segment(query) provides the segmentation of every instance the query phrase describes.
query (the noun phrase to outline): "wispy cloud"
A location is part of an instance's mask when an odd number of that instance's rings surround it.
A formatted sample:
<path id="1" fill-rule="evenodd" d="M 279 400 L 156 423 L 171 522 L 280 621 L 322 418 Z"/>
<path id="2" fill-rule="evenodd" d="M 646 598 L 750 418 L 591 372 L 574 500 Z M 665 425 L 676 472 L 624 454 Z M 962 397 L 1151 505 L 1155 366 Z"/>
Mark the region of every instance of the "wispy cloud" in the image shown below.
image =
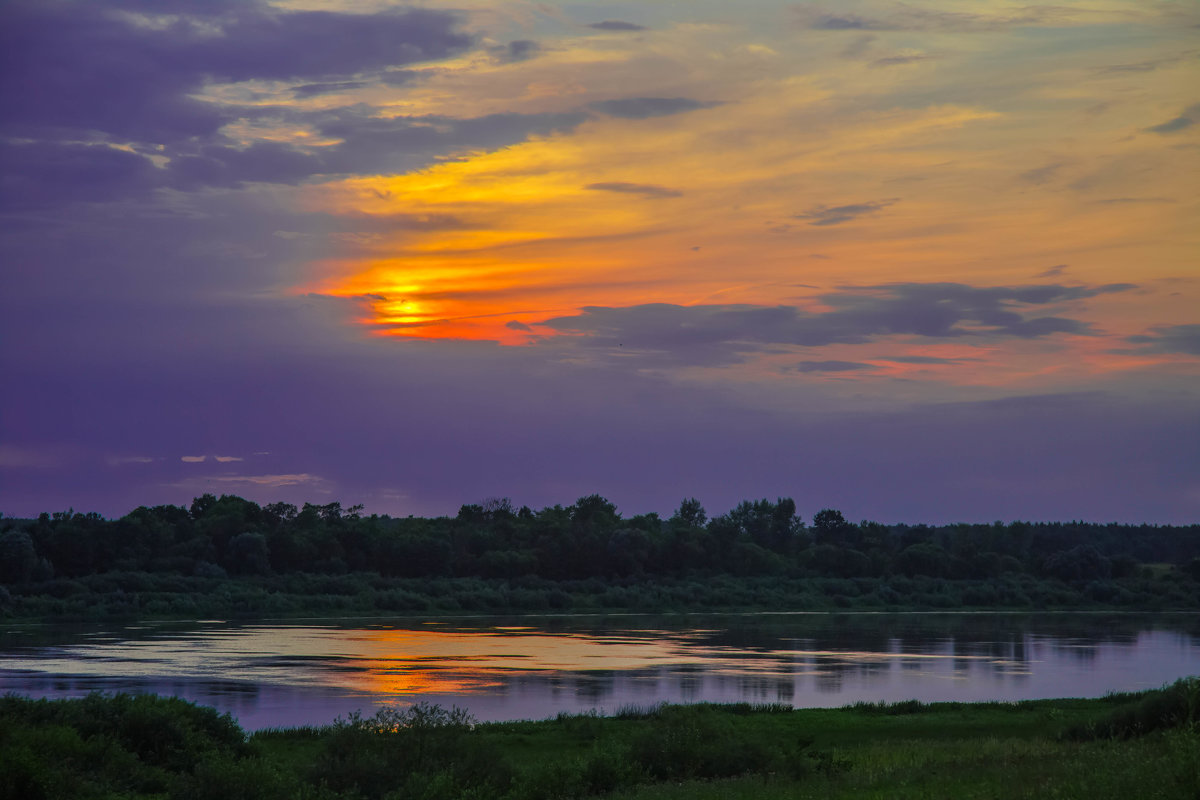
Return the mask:
<path id="1" fill-rule="evenodd" d="M 677 114 L 720 106 L 721 102 L 711 101 L 701 101 L 685 97 L 634 97 L 601 101 L 590 104 L 589 108 L 608 115 L 626 119 L 638 120 Z"/>
<path id="2" fill-rule="evenodd" d="M 873 369 L 873 365 L 865 363 L 836 360 L 826 360 L 824 361 L 800 361 L 795 366 L 796 370 L 803 373 L 811 373 L 826 372 L 835 373 L 848 372 Z"/>
<path id="3" fill-rule="evenodd" d="M 1112 198 L 1107 198 L 1095 201 L 1100 204 L 1111 205 L 1161 204 L 1176 204 L 1178 201 L 1172 198 L 1164 197 L 1116 197 Z"/>
<path id="4" fill-rule="evenodd" d="M 365 81 L 341 81 L 335 82 L 312 83 L 295 86 L 290 90 L 295 97 L 303 99 L 328 94 L 344 92 L 350 90 L 362 88 L 371 85 Z"/>
<path id="5" fill-rule="evenodd" d="M 193 492 L 208 491 L 221 486 L 223 491 L 248 491 L 256 489 L 275 489 L 296 486 L 306 486 L 316 489 L 327 486 L 329 482 L 320 476 L 307 473 L 287 474 L 235 475 L 211 475 L 190 477 L 168 485 Z"/>
<path id="6" fill-rule="evenodd" d="M 870 62 L 870 66 L 877 68 L 883 68 L 904 65 L 926 61 L 935 60 L 935 56 L 925 53 L 914 52 L 910 53 L 903 53 L 875 59 Z"/>
<path id="7" fill-rule="evenodd" d="M 1145 131 L 1160 134 L 1167 134 L 1176 133 L 1188 129 L 1200 121 L 1200 104 L 1195 104 L 1187 108 L 1176 117 L 1160 124 L 1145 128 Z"/>
<path id="8" fill-rule="evenodd" d="M 111 466 L 122 466 L 130 464 L 149 464 L 159 460 L 158 458 L 147 456 L 110 456 L 105 461 Z"/>
<path id="9" fill-rule="evenodd" d="M 864 216 L 872 215 L 898 202 L 900 198 L 892 198 L 883 200 L 837 206 L 818 205 L 793 216 L 798 219 L 810 220 L 809 224 L 815 226 L 828 226 L 841 224 L 852 221 Z"/>
<path id="10" fill-rule="evenodd" d="M 593 29 L 607 31 L 632 32 L 645 30 L 645 27 L 637 24 L 618 20 L 606 20 L 601 22 L 591 23 L 586 26 Z"/>
<path id="11" fill-rule="evenodd" d="M 1095 68 L 1096 74 L 1109 76 L 1134 74 L 1151 72 L 1167 66 L 1172 66 L 1179 63 L 1188 57 L 1194 55 L 1195 51 L 1188 51 L 1183 53 L 1167 57 L 1151 59 L 1128 63 L 1112 64 Z"/>
<path id="12" fill-rule="evenodd" d="M 492 54 L 500 63 L 513 63 L 525 61 L 535 57 L 541 53 L 543 49 L 540 43 L 533 40 L 523 39 L 511 41 L 506 45 L 502 45 L 492 48 Z"/>
<path id="13" fill-rule="evenodd" d="M 0 444 L 0 468 L 7 469 L 16 469 L 29 468 L 40 469 L 51 468 L 61 463 L 61 448 L 51 447 L 35 447 Z"/>
<path id="14" fill-rule="evenodd" d="M 570 336 L 567 341 L 579 346 L 604 349 L 621 348 L 625 356 L 641 353 L 667 363 L 720 365 L 743 362 L 748 355 L 786 346 L 818 347 L 836 344 L 861 344 L 889 337 L 911 336 L 931 338 L 1040 339 L 1058 334 L 1093 335 L 1093 326 L 1078 319 L 1038 312 L 1041 306 L 1059 305 L 1136 288 L 1131 283 L 1090 286 L 1039 285 L 1006 287 L 974 287 L 955 283 L 904 284 L 844 288 L 817 297 L 830 310 L 810 311 L 793 306 L 647 304 L 627 307 L 585 307 L 579 315 L 544 320 L 540 325 Z"/>
<path id="15" fill-rule="evenodd" d="M 814 30 L 835 31 L 916 31 L 966 33 L 987 33 L 1019 27 L 1066 24 L 1089 15 L 1077 10 L 1055 6 L 1027 6 L 1010 12 L 988 13 L 975 13 L 926 8 L 900 4 L 884 14 L 872 16 L 840 11 L 828 11 L 808 5 L 794 9 L 795 16 L 803 26 Z"/>
<path id="16" fill-rule="evenodd" d="M 877 358 L 877 360 L 895 363 L 921 365 L 948 365 L 961 363 L 968 359 L 938 357 L 932 356 L 908 355 L 906 356 L 894 356 Z"/>
<path id="17" fill-rule="evenodd" d="M 651 184 L 642 184 L 626 182 L 601 182 L 588 184 L 585 189 L 638 195 L 650 198 L 670 198 L 682 196 L 682 192 L 665 187 Z"/>
<path id="18" fill-rule="evenodd" d="M 1126 341 L 1139 346 L 1135 352 L 1183 354 L 1200 356 L 1200 324 L 1184 324 L 1169 326 L 1156 326 L 1145 334 L 1127 337 Z"/>
<path id="19" fill-rule="evenodd" d="M 1048 164 L 1022 172 L 1019 177 L 1022 181 L 1039 186 L 1050 182 L 1065 165 L 1062 161 Z"/>

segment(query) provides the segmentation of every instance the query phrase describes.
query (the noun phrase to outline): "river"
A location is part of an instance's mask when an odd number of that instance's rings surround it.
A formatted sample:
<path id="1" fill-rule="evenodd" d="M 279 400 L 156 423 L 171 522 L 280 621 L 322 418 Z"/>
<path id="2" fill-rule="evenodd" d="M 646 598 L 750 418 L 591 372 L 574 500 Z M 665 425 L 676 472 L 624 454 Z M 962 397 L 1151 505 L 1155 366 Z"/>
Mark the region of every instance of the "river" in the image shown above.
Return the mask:
<path id="1" fill-rule="evenodd" d="M 370 715 L 377 706 L 424 701 L 465 708 L 481 720 L 535 719 L 595 709 L 602 713 L 666 702 L 728 702 L 781 703 L 797 707 L 832 707 L 860 701 L 969 701 L 1101 696 L 1109 692 L 1153 688 L 1200 671 L 1200 614 L 783 613 L 687 616 L 530 616 L 507 618 L 374 619 L 236 623 L 216 620 L 113 626 L 0 626 L 0 691 L 43 697 L 78 697 L 92 691 L 151 692 L 182 697 L 231 712 L 246 729 L 327 723 L 356 709 Z"/>

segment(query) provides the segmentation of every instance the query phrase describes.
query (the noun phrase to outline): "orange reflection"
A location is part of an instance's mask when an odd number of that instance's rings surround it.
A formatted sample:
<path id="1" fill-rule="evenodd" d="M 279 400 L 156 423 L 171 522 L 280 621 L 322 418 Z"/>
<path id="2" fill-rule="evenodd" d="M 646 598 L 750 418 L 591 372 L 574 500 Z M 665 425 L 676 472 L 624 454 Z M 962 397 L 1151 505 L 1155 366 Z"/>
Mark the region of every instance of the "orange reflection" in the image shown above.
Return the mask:
<path id="1" fill-rule="evenodd" d="M 815 649 L 775 649 L 769 658 L 697 643 L 700 632 L 656 636 L 654 631 L 608 635 L 569 633 L 549 634 L 530 629 L 500 629 L 484 632 L 377 629 L 356 631 L 338 641 L 357 669 L 342 680 L 356 690 L 388 695 L 459 694 L 481 691 L 504 684 L 511 673 L 518 671 L 557 672 L 609 672 L 641 670 L 703 662 L 707 673 L 739 675 L 749 672 L 775 675 L 818 674 L 824 669 L 816 662 L 834 659 L 863 664 L 889 662 L 900 659 L 992 661 L 990 656 L 918 652 L 887 652 Z"/>
<path id="2" fill-rule="evenodd" d="M 679 644 L 648 637 L 592 636 L 581 634 L 552 634 L 501 629 L 491 632 L 472 632 L 380 629 L 359 631 L 344 644 L 354 651 L 354 663 L 367 669 L 351 679 L 355 688 L 381 693 L 404 694 L 465 692 L 499 684 L 501 674 L 519 670 L 552 671 L 631 670 L 679 663 L 685 660 Z"/>

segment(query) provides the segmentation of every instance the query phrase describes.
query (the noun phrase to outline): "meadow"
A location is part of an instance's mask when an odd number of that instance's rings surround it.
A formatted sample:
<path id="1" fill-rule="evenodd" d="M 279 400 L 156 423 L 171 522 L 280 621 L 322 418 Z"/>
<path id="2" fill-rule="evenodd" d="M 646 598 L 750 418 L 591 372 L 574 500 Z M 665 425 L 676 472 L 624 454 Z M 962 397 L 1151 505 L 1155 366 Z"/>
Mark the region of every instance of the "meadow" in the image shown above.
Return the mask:
<path id="1" fill-rule="evenodd" d="M 54 701 L 5 696 L 0 705 L 0 798 L 178 798 L 223 800 L 369 798 L 443 800 L 454 798 L 509 798 L 519 800 L 605 796 L 627 800 L 657 798 L 966 797 L 1195 798 L 1200 791 L 1200 679 L 1191 678 L 1154 691 L 1095 699 L 968 704 L 858 704 L 837 709 L 792 709 L 784 706 L 704 705 L 628 708 L 613 716 L 563 715 L 549 720 L 478 724 L 462 711 L 421 704 L 383 710 L 368 719 L 355 713 L 328 726 L 263 730 L 247 736 L 229 716 L 173 698 L 121 695 Z"/>

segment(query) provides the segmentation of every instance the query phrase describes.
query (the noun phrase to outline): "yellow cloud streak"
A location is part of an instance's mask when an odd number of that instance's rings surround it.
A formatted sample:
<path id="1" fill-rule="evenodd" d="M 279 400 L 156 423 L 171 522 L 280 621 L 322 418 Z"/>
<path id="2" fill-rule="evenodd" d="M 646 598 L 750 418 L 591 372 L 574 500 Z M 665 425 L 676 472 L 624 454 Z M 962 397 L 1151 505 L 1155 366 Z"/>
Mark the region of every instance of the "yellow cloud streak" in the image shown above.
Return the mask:
<path id="1" fill-rule="evenodd" d="M 449 215 L 468 221 L 463 228 L 423 233 L 385 245 L 378 260 L 340 267 L 341 277 L 318 290 L 337 295 L 384 294 L 375 323 L 423 324 L 391 331 L 403 335 L 480 335 L 512 342 L 523 338 L 504 326 L 514 320 L 528 324 L 546 316 L 547 309 L 567 313 L 581 305 L 631 302 L 630 285 L 653 283 L 656 291 L 636 301 L 687 302 L 698 295 L 729 290 L 727 259 L 738 258 L 744 285 L 777 284 L 779 267 L 795 260 L 794 248 L 764 229 L 767 218 L 786 216 L 818 199 L 797 200 L 794 182 L 832 156 L 828 144 L 818 139 L 798 143 L 786 137 L 766 137 L 753 148 L 730 147 L 749 117 L 770 114 L 770 98 L 747 101 L 733 115 L 722 108 L 691 112 L 686 128 L 674 117 L 632 121 L 598 118 L 571 134 L 534 140 L 509 148 L 440 164 L 418 173 L 351 180 L 319 189 L 320 202 L 344 211 L 371 214 L 404 213 Z M 948 107 L 916 112 L 865 116 L 839 138 L 841 152 L 866 151 L 893 141 L 994 117 L 988 112 Z M 487 317 L 468 334 L 461 319 Z M 407 303 L 399 308 L 389 296 L 398 290 L 406 293 Z M 585 295 L 567 298 L 569 287 L 587 286 Z M 744 301 L 765 300 L 761 295 L 730 298 Z"/>
<path id="2" fill-rule="evenodd" d="M 895 70 L 843 63 L 823 72 L 766 77 L 796 68 L 777 48 L 714 48 L 699 56 L 683 43 L 714 31 L 678 29 L 652 38 L 636 58 L 594 45 L 561 49 L 527 64 L 489 66 L 473 57 L 404 96 L 403 104 L 426 113 L 568 110 L 615 96 L 596 87 L 613 74 L 585 70 L 602 63 L 619 75 L 662 61 L 672 69 L 647 73 L 645 96 L 686 96 L 727 100 L 715 108 L 644 120 L 615 119 L 598 114 L 571 133 L 530 140 L 495 152 L 466 153 L 416 173 L 349 180 L 308 189 L 311 205 L 335 212 L 424 214 L 459 219 L 461 225 L 388 237 L 363 258 L 328 263 L 330 278 L 315 289 L 340 296 L 379 295 L 368 323 L 379 332 L 405 336 L 487 338 L 515 344 L 528 338 L 510 322 L 526 325 L 588 305 L 627 305 L 644 302 L 804 302 L 815 290 L 797 287 L 935 280 L 988 284 L 1028 283 L 1053 263 L 1070 263 L 1069 282 L 1129 281 L 1131 258 L 1146 264 L 1139 280 L 1194 269 L 1194 206 L 1145 197 L 1148 174 L 1158 195 L 1188 197 L 1186 174 L 1171 161 L 1195 162 L 1194 151 L 1165 152 L 1161 140 L 1145 133 L 1146 103 L 1101 113 L 1086 110 L 1098 92 L 1066 68 L 1060 69 L 1071 90 L 1032 87 L 1019 111 L 950 104 L 869 109 L 889 92 L 911 89 L 911 82 L 954 85 L 957 65 L 934 60 Z M 813 209 L 878 204 L 838 224 L 818 225 Z M 1179 97 L 1177 69 L 1139 79 Z M 1125 333 L 1145 328 L 1146 310 L 1126 299 Z M 950 38 L 968 56 L 988 43 Z M 1157 113 L 1165 120 L 1178 103 Z M 683 78 L 705 91 L 688 91 Z"/>

